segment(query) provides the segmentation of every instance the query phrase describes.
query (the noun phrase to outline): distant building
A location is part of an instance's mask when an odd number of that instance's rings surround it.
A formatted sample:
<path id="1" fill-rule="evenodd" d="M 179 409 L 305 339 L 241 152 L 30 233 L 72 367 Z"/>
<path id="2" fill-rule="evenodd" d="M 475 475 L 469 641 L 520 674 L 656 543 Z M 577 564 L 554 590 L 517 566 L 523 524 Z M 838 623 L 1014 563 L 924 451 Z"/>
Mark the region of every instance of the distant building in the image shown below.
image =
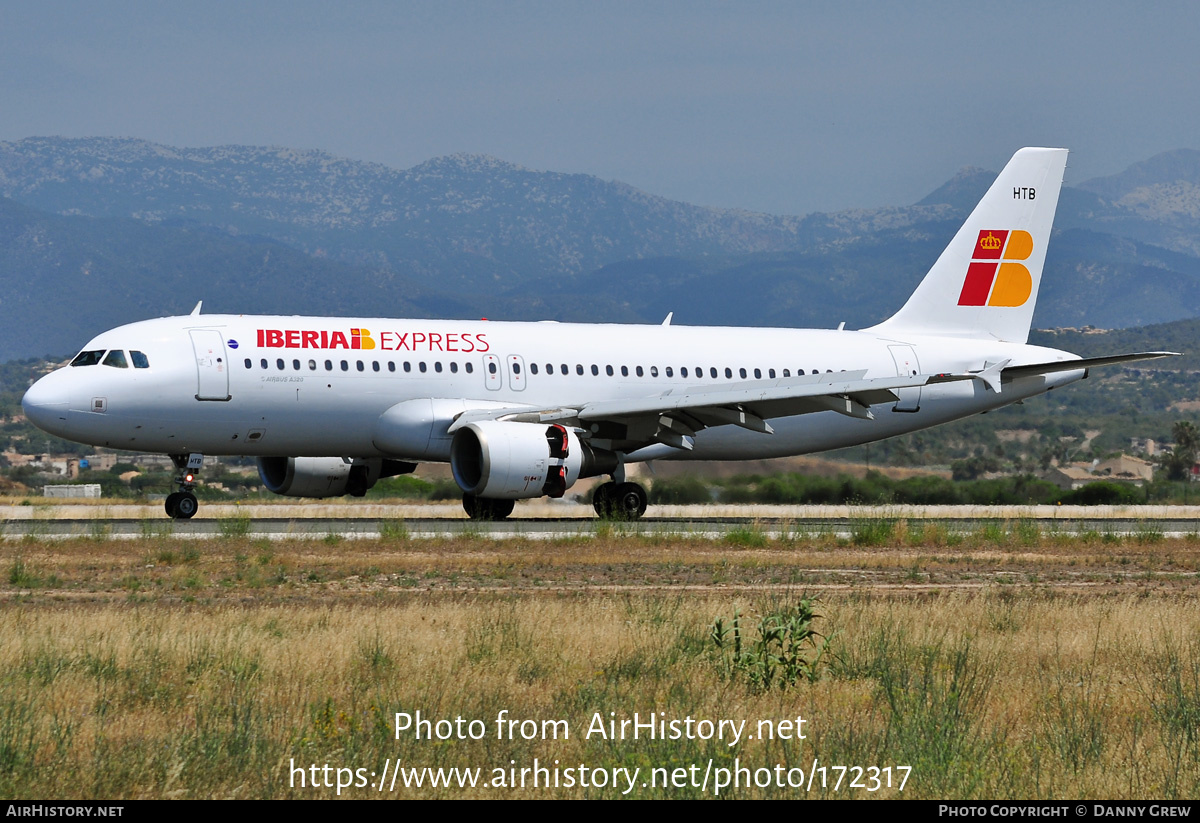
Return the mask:
<path id="1" fill-rule="evenodd" d="M 1042 479 L 1052 483 L 1065 490 L 1074 490 L 1089 483 L 1102 481 L 1124 483 L 1139 487 L 1153 480 L 1154 464 L 1139 458 L 1126 455 L 1119 456 L 1102 462 L 1089 463 L 1076 463 L 1068 466 L 1054 468 L 1042 475 Z"/>
<path id="2" fill-rule="evenodd" d="M 1154 465 L 1146 460 L 1126 455 L 1119 456 L 1102 462 L 1097 465 L 1093 473 L 1098 478 L 1127 482 L 1131 482 L 1139 486 L 1146 482 L 1153 481 Z"/>
<path id="3" fill-rule="evenodd" d="M 1052 483 L 1064 490 L 1072 490 L 1077 489 L 1091 482 L 1095 482 L 1096 479 L 1089 470 L 1076 466 L 1054 467 L 1041 475 L 1041 479 Z"/>
<path id="4" fill-rule="evenodd" d="M 1154 457 L 1157 453 L 1157 444 L 1155 440 L 1148 438 L 1143 439 L 1139 438 L 1131 438 L 1130 443 L 1130 451 L 1136 453 L 1142 453 L 1149 457 Z"/>
<path id="5" fill-rule="evenodd" d="M 89 468 L 93 471 L 106 471 L 112 468 L 118 461 L 117 455 L 113 453 L 98 453 L 87 456 Z"/>

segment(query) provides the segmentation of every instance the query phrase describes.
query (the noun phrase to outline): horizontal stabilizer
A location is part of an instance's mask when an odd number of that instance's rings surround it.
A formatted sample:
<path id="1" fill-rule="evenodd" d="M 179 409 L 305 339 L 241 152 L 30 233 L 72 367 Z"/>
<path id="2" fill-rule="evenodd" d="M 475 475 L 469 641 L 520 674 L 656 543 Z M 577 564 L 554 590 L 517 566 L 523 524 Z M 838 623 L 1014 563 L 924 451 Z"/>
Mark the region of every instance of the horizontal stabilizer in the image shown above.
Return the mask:
<path id="1" fill-rule="evenodd" d="M 1174 352 L 1159 351 L 1122 354 L 1109 356 L 1058 361 L 1046 363 L 1004 367 L 1002 374 L 1005 379 L 1027 376 L 1085 369 L 1125 363 L 1179 356 L 1182 354 Z"/>

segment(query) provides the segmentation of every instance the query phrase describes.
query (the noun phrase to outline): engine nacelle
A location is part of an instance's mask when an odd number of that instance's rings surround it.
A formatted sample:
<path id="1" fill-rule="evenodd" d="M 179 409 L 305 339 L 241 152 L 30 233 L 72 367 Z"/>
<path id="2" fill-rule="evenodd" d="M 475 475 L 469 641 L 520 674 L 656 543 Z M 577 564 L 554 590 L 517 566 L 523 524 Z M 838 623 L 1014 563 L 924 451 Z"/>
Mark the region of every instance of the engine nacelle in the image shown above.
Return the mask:
<path id="1" fill-rule="evenodd" d="M 543 496 L 560 497 L 579 479 L 616 470 L 617 458 L 613 453 L 595 451 L 582 443 L 574 431 L 561 425 L 496 421 L 485 421 L 466 425 L 455 433 L 451 448 L 451 465 L 455 481 L 464 492 L 478 497 L 508 499 L 525 499 Z"/>
<path id="2" fill-rule="evenodd" d="M 323 498 L 348 494 L 362 497 L 380 478 L 409 473 L 415 470 L 416 464 L 378 458 L 358 459 L 335 457 L 259 457 L 257 461 L 260 477 L 268 490 L 279 495 L 312 498 Z"/>

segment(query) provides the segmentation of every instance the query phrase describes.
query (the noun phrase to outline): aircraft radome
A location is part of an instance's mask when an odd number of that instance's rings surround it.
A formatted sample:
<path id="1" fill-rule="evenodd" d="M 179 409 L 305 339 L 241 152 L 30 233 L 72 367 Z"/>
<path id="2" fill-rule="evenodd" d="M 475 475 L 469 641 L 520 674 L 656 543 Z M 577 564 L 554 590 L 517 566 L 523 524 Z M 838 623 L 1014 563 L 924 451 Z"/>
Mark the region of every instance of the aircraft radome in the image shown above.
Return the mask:
<path id="1" fill-rule="evenodd" d="M 609 475 L 592 495 L 598 514 L 634 518 L 646 511 L 645 489 L 625 480 L 625 465 L 646 460 L 745 460 L 810 453 L 874 441 L 999 408 L 1084 378 L 1091 367 L 1168 356 L 1166 351 L 1089 358 L 1026 344 L 1067 157 L 1066 149 L 1024 148 L 1016 153 L 902 308 L 883 323 L 859 331 L 701 327 L 623 325 L 200 314 L 135 322 L 97 335 L 69 364 L 39 379 L 22 398 L 26 418 L 49 433 L 98 447 L 170 454 L 180 473 L 165 506 L 170 517 L 189 518 L 196 512 L 195 475 L 206 455 L 254 455 L 265 487 L 278 494 L 305 497 L 362 495 L 381 478 L 411 472 L 422 462 L 449 462 L 470 516 L 502 520 L 518 499 L 562 496 L 581 478 Z"/>

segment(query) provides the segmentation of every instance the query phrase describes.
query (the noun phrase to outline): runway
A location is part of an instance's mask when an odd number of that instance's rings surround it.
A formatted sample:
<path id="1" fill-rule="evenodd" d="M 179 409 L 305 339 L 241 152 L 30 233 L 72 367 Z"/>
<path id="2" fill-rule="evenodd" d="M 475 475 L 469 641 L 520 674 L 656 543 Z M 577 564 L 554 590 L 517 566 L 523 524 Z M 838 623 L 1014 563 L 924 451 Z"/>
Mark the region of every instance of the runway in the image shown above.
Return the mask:
<path id="1" fill-rule="evenodd" d="M 968 533 L 981 531 L 992 525 L 1008 527 L 1021 522 L 1033 523 L 1041 533 L 1156 534 L 1164 536 L 1200 535 L 1200 507 L 1158 506 L 1114 507 L 1009 506 L 659 506 L 637 522 L 607 522 L 597 519 L 589 506 L 571 503 L 519 505 L 512 518 L 499 522 L 468 521 L 458 505 L 314 504 L 203 505 L 194 520 L 171 521 L 157 505 L 97 504 L 16 505 L 0 506 L 0 523 L 5 539 L 45 538 L 50 539 L 77 538 L 131 539 L 169 535 L 184 538 L 254 537 L 262 540 L 335 536 L 348 539 L 430 539 L 465 536 L 493 539 L 567 539 L 619 533 L 666 537 L 717 539 L 738 531 L 754 530 L 770 538 L 822 534 L 848 536 L 876 521 L 935 522 L 948 532 Z"/>

